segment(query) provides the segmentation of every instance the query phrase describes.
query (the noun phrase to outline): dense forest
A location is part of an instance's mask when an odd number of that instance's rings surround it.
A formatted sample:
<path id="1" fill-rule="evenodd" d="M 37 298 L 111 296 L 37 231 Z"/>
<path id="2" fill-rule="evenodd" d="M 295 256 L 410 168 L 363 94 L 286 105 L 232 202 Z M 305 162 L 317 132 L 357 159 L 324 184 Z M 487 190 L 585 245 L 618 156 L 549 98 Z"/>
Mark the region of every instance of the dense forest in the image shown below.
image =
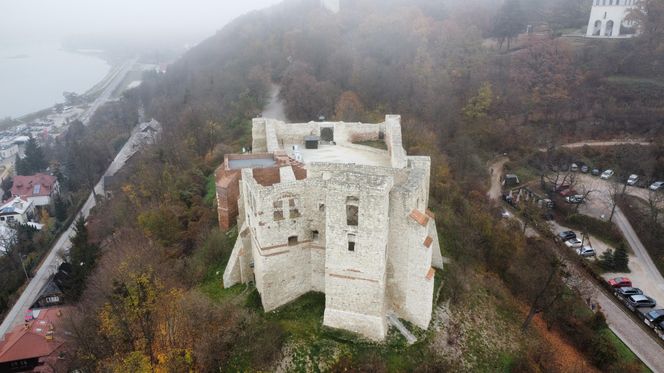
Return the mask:
<path id="1" fill-rule="evenodd" d="M 600 313 L 584 312 L 583 301 L 565 285 L 565 269 L 547 251 L 548 241 L 524 238 L 519 229 L 498 222 L 498 212 L 486 206 L 487 163 L 496 153 L 524 153 L 574 137 L 608 138 L 620 134 L 658 138 L 662 120 L 664 42 L 660 1 L 643 1 L 650 11 L 634 15 L 644 26 L 644 36 L 631 40 L 610 41 L 563 37 L 565 30 L 582 28 L 588 20 L 589 2 L 578 0 L 489 1 L 379 0 L 346 1 L 337 16 L 322 10 L 317 1 L 290 0 L 267 10 L 243 16 L 191 50 L 163 75 L 147 73 L 140 88 L 128 93 L 122 103 L 108 109 L 110 119 L 123 104 L 133 113 L 138 102 L 165 127 L 160 141 L 135 157 L 123 171 L 112 198 L 99 204 L 87 226 L 86 241 L 104 244 L 95 270 L 91 272 L 70 324 L 77 346 L 71 365 L 101 371 L 228 371 L 249 370 L 398 371 L 569 371 L 583 366 L 602 371 L 641 371 L 638 363 L 623 358 Z M 271 315 L 262 312 L 255 289 L 240 287 L 224 290 L 220 279 L 237 232 L 217 230 L 213 172 L 226 154 L 250 144 L 250 119 L 262 111 L 272 83 L 278 84 L 291 121 L 308 121 L 323 117 L 349 121 L 378 121 L 389 113 L 402 114 L 407 153 L 432 156 L 431 206 L 437 217 L 443 254 L 451 259 L 439 281 L 444 281 L 433 325 L 413 347 L 392 334 L 387 344 L 372 344 L 321 326 L 323 301 L 316 293 Z M 523 325 L 533 298 L 541 302 L 539 322 Z M 107 141 L 94 142 L 101 149 L 113 148 L 113 131 Z M 77 161 L 61 156 L 64 167 Z M 521 35 L 529 24 L 536 32 Z M 67 146 L 85 146 L 73 139 Z"/>

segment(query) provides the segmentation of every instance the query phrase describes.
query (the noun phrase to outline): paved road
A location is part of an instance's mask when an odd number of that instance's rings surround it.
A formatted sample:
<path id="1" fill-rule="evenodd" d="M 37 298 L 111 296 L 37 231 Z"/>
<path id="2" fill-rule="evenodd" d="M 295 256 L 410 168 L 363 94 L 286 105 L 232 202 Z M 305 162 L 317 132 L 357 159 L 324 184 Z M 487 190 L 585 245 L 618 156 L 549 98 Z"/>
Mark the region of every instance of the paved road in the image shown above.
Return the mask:
<path id="1" fill-rule="evenodd" d="M 39 293 L 50 277 L 57 269 L 61 262 L 62 255 L 68 251 L 71 246 L 71 239 L 75 234 L 74 227 L 75 221 L 68 228 L 55 243 L 41 265 L 37 272 L 0 325 L 0 336 L 4 339 L 5 334 L 16 326 L 23 323 L 25 313 L 36 300 Z M 113 175 L 122 168 L 128 159 L 139 150 L 141 146 L 153 140 L 152 136 L 140 131 L 144 124 L 140 124 L 134 130 L 130 138 L 120 151 L 99 181 L 95 186 L 95 192 L 100 196 L 104 196 L 104 177 Z M 94 207 L 96 202 L 92 192 L 78 213 L 85 218 L 89 217 L 90 210 Z M 153 124 L 153 128 L 160 130 L 160 126 Z"/>
<path id="2" fill-rule="evenodd" d="M 280 86 L 273 84 L 271 88 L 270 97 L 268 104 L 262 113 L 262 117 L 284 121 L 288 121 L 287 120 L 283 103 L 279 97 L 280 90 Z"/>
<path id="3" fill-rule="evenodd" d="M 614 146 L 621 145 L 636 145 L 649 146 L 653 143 L 642 139 L 623 139 L 619 140 L 597 141 L 593 140 L 570 143 L 560 145 L 560 147 L 573 149 L 574 148 L 580 148 L 585 146 L 596 147 Z M 539 148 L 539 152 L 544 152 L 548 149 L 544 148 Z"/>
<path id="4" fill-rule="evenodd" d="M 632 251 L 629 260 L 635 263 L 634 268 L 630 267 L 634 273 L 625 275 L 633 277 L 639 281 L 638 286 L 660 302 L 664 302 L 664 278 L 658 269 L 630 223 L 620 208 L 616 206 L 613 221 L 620 230 Z M 608 219 L 612 205 L 611 198 L 611 182 L 580 173 L 577 177 L 577 182 L 581 188 L 592 191 L 588 201 L 580 208 L 581 213 L 598 218 Z M 650 192 L 647 188 L 627 187 L 626 193 L 643 199 L 648 200 L 650 193 L 660 193 L 658 192 Z"/>
<path id="5" fill-rule="evenodd" d="M 633 319 L 603 291 L 599 285 L 589 278 L 585 271 L 575 263 L 567 261 L 561 256 L 562 260 L 566 263 L 571 276 L 570 285 L 578 290 L 584 298 L 590 298 L 599 304 L 606 318 L 609 327 L 639 358 L 647 366 L 655 372 L 664 372 L 664 352 L 651 333 L 647 332 L 634 323 Z M 495 168 L 491 179 L 491 190 L 500 189 L 499 181 L 503 171 L 504 162 L 500 160 L 489 167 Z M 568 229 L 555 225 L 551 227 L 555 233 Z M 530 236 L 539 236 L 536 232 L 527 235 Z M 492 199 L 497 200 L 501 193 L 497 193 L 498 197 Z"/>
<path id="6" fill-rule="evenodd" d="M 125 78 L 127 74 L 139 59 L 135 58 L 125 62 L 110 80 L 100 95 L 80 117 L 79 119 L 86 125 L 88 124 L 90 119 L 97 109 L 109 100 L 112 95 Z"/>

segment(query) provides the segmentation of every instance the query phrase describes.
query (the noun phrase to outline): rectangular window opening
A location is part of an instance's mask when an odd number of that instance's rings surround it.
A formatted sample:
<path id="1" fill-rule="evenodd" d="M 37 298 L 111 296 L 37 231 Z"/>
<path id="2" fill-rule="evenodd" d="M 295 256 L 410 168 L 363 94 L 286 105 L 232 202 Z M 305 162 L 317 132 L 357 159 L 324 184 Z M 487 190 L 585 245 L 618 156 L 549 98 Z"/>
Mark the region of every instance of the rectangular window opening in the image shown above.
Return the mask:
<path id="1" fill-rule="evenodd" d="M 288 245 L 290 246 L 294 246 L 298 244 L 298 236 L 290 236 L 288 239 Z"/>
<path id="2" fill-rule="evenodd" d="M 319 238 L 319 232 L 318 230 L 314 230 L 313 232 L 312 230 L 312 239 L 314 240 L 318 240 Z"/>

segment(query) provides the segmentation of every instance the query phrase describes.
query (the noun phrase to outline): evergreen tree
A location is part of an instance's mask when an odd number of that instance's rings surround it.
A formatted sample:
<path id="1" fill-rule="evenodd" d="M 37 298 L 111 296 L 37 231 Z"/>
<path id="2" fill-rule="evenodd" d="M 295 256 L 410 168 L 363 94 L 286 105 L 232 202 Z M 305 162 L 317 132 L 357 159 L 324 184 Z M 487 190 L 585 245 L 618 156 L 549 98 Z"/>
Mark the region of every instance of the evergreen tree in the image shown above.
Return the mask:
<path id="1" fill-rule="evenodd" d="M 629 257 L 624 243 L 621 243 L 618 247 L 613 254 L 613 262 L 615 270 L 621 272 L 626 272 L 629 270 L 628 265 L 629 261 Z"/>
<path id="2" fill-rule="evenodd" d="M 30 137 L 26 145 L 25 152 L 25 156 L 21 159 L 17 154 L 15 165 L 16 174 L 19 175 L 28 176 L 44 170 L 48 167 L 48 164 L 41 148 L 33 137 Z"/>
<path id="3" fill-rule="evenodd" d="M 77 299 L 82 293 L 85 283 L 87 277 L 93 269 L 99 253 L 99 247 L 95 244 L 89 242 L 89 236 L 84 218 L 80 216 L 76 221 L 74 229 L 77 234 L 71 239 L 70 260 L 72 267 L 72 271 L 70 281 L 67 292 L 72 299 Z"/>
<path id="4" fill-rule="evenodd" d="M 613 271 L 615 269 L 615 265 L 614 250 L 610 249 L 601 254 L 599 261 L 600 266 L 605 270 L 609 271 Z"/>
<path id="5" fill-rule="evenodd" d="M 15 171 L 16 175 L 28 175 L 28 173 L 25 166 L 25 162 L 17 153 L 15 160 Z"/>
<path id="6" fill-rule="evenodd" d="M 64 222 L 67 218 L 67 204 L 65 200 L 59 195 L 56 195 L 54 199 L 54 212 L 56 219 L 60 222 Z"/>

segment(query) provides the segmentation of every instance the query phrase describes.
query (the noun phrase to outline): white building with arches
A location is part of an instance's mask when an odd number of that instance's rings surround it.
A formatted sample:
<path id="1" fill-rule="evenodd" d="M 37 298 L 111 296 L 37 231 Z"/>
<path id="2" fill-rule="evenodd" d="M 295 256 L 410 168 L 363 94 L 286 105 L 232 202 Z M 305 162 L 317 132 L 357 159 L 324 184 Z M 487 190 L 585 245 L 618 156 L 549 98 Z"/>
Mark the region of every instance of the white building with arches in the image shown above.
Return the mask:
<path id="1" fill-rule="evenodd" d="M 593 4 L 587 30 L 586 37 L 609 38 L 623 38 L 635 36 L 637 31 L 633 22 L 626 20 L 630 11 L 636 7 L 638 0 L 592 0 Z"/>

